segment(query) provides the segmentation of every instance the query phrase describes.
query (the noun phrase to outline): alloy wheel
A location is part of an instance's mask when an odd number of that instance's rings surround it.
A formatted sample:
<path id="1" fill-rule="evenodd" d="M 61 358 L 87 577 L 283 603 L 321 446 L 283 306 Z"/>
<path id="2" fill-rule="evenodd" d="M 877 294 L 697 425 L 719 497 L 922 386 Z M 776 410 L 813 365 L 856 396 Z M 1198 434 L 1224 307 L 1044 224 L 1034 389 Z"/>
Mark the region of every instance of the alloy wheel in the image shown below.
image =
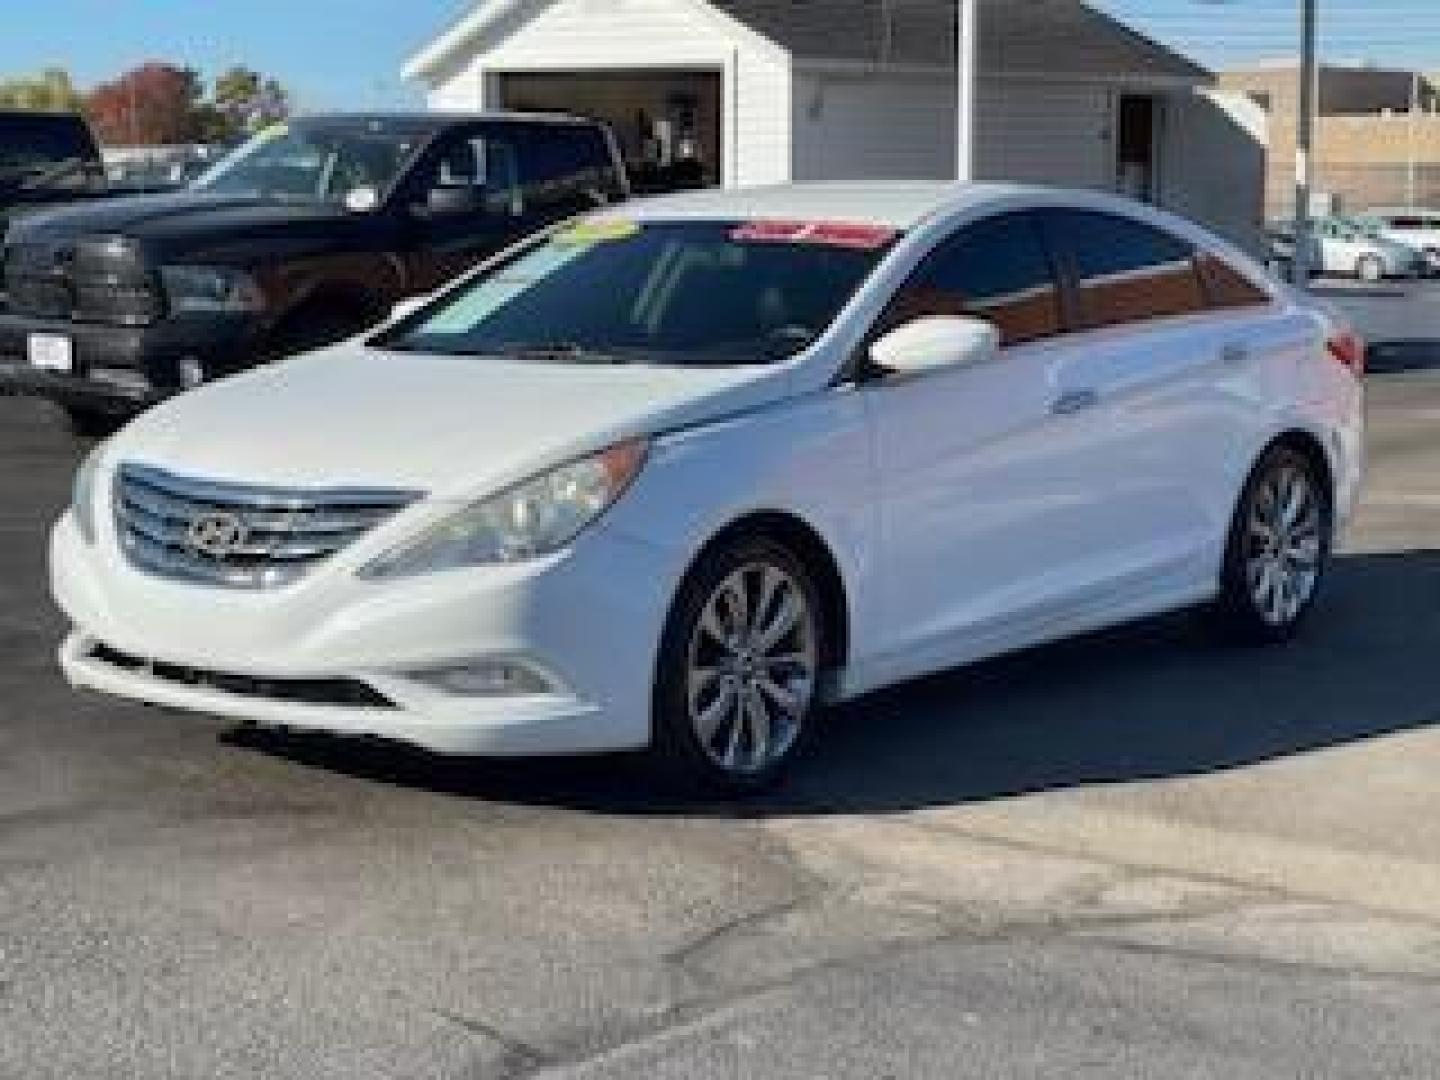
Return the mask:
<path id="1" fill-rule="evenodd" d="M 689 720 L 695 740 L 712 763 L 728 775 L 757 776 L 786 757 L 796 744 L 816 691 L 818 660 L 816 619 L 805 589 L 787 570 L 768 562 L 747 562 L 724 577 L 701 607 L 687 650 L 686 690 Z"/>
<path id="2" fill-rule="evenodd" d="M 1271 627 L 1282 628 L 1296 621 L 1317 593 L 1324 556 L 1325 509 L 1311 477 L 1303 470 L 1288 463 L 1274 470 L 1257 486 L 1248 514 L 1244 557 L 1246 577 L 1255 611 Z"/>

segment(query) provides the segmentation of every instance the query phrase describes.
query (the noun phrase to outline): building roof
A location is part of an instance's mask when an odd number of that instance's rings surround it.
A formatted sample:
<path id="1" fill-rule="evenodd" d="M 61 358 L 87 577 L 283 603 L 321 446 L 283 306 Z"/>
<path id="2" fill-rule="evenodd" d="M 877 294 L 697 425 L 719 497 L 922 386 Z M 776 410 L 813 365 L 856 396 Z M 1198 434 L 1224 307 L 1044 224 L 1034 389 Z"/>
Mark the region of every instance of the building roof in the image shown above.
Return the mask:
<path id="1" fill-rule="evenodd" d="M 706 0 L 709 4 L 803 61 L 941 69 L 955 66 L 957 5 L 955 0 Z M 1211 72 L 1078 0 L 1000 0 L 981 6 L 982 66 L 987 72 L 1063 76 L 1105 76 L 1202 84 L 1211 81 Z M 430 76 L 452 61 L 501 15 L 514 10 L 520 0 L 480 0 L 456 24 L 414 56 L 405 67 L 406 78 Z"/>
<path id="2" fill-rule="evenodd" d="M 908 66 L 950 67 L 955 65 L 957 3 L 949 0 L 709 0 L 715 6 L 804 60 L 835 60 Z M 1208 81 L 1210 72 L 1078 0 L 1006 0 L 981 6 L 982 63 L 988 71 L 1112 75 L 1117 73 Z"/>

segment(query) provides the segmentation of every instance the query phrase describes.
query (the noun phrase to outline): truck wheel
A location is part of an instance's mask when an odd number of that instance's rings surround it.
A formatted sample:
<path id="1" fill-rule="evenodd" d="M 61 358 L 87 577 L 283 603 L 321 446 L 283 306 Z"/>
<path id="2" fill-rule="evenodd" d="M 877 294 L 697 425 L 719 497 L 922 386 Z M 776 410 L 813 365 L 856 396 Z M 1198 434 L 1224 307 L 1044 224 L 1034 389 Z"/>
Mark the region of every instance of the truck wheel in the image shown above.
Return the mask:
<path id="1" fill-rule="evenodd" d="M 98 410 L 75 406 L 62 406 L 69 429 L 75 437 L 88 439 L 108 437 L 116 432 L 126 422 L 124 417 Z"/>

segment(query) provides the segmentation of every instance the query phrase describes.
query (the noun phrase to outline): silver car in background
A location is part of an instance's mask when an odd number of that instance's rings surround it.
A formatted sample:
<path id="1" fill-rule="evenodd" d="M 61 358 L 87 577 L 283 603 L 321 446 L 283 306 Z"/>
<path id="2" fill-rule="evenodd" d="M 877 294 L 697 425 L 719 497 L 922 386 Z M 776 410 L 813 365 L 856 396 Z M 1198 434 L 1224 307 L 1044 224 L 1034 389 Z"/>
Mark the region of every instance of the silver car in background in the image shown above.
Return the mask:
<path id="1" fill-rule="evenodd" d="M 1317 273 L 1327 276 L 1350 277 L 1372 283 L 1394 278 L 1413 278 L 1422 276 L 1427 272 L 1428 264 L 1425 255 L 1414 247 L 1386 238 L 1374 222 L 1344 217 L 1318 218 L 1313 224 L 1312 265 Z"/>

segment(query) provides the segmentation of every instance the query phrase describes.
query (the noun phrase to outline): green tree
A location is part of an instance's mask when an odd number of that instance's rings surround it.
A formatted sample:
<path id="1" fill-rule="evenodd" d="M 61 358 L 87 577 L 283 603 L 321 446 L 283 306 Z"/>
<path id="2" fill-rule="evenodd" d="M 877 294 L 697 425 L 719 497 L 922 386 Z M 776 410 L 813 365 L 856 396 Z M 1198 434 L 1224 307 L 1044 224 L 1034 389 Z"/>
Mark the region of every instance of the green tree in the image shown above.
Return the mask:
<path id="1" fill-rule="evenodd" d="M 290 95 L 276 79 L 263 77 L 260 73 L 243 66 L 235 66 L 215 78 L 212 95 L 212 107 L 229 137 L 235 137 L 254 132 L 286 118 L 290 111 Z"/>
<path id="2" fill-rule="evenodd" d="M 83 106 L 83 98 L 76 89 L 68 72 L 58 68 L 48 68 L 36 76 L 0 80 L 0 107 L 18 109 L 57 111 L 77 111 Z"/>

